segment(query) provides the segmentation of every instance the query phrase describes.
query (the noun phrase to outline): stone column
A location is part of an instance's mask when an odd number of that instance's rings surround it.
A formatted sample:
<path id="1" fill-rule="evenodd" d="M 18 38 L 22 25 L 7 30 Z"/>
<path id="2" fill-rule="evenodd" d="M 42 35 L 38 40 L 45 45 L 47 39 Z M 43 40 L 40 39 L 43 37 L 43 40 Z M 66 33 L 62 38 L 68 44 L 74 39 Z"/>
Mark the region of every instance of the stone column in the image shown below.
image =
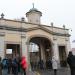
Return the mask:
<path id="1" fill-rule="evenodd" d="M 27 50 L 26 39 L 23 35 L 21 39 L 21 40 L 22 52 L 22 56 L 25 56 L 27 59 Z"/>
<path id="2" fill-rule="evenodd" d="M 53 54 L 55 57 L 55 58 L 58 62 L 58 68 L 60 66 L 59 55 L 58 47 L 57 40 L 58 39 L 53 39 Z"/>
<path id="3" fill-rule="evenodd" d="M 27 61 L 28 66 L 27 71 L 31 71 L 30 60 L 30 55 L 29 48 L 30 46 L 28 42 L 27 43 L 27 39 L 25 35 L 24 37 L 22 34 L 22 56 L 25 56 Z"/>
<path id="4" fill-rule="evenodd" d="M 41 54 L 41 59 L 44 60 L 45 60 L 45 55 L 44 51 L 45 51 L 43 46 L 40 42 L 40 48 L 41 52 L 40 50 Z"/>
<path id="5" fill-rule="evenodd" d="M 4 33 L 0 33 L 0 55 L 3 59 L 5 55 L 5 48 L 4 37 L 5 34 Z"/>
<path id="6" fill-rule="evenodd" d="M 69 38 L 66 38 L 65 42 L 66 40 L 66 51 L 67 57 L 70 50 L 71 52 L 71 47 Z"/>
<path id="7" fill-rule="evenodd" d="M 30 59 L 30 46 L 29 42 L 26 42 L 27 48 L 27 54 L 28 66 L 28 71 L 31 71 Z"/>

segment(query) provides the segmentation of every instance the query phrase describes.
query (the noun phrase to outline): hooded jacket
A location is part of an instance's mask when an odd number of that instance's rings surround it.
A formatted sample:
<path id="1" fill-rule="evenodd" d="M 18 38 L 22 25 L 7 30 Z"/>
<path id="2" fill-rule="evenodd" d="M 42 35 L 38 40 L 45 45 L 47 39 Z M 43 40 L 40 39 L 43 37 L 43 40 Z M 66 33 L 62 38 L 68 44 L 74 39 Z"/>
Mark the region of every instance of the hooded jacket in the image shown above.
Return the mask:
<path id="1" fill-rule="evenodd" d="M 26 57 L 22 57 L 21 62 L 22 63 L 20 63 L 23 69 L 26 69 L 27 67 Z"/>

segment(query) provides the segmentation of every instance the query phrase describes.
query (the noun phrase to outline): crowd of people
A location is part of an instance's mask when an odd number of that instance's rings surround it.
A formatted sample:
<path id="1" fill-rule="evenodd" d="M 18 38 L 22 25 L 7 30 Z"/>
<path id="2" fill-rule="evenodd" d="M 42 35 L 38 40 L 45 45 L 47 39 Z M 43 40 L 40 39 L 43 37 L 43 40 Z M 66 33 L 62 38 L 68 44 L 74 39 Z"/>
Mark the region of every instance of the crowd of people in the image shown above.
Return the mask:
<path id="1" fill-rule="evenodd" d="M 52 59 L 47 60 L 45 63 L 43 60 L 41 60 L 39 62 L 31 62 L 31 68 L 32 68 L 32 70 L 41 69 L 41 70 L 44 70 L 44 69 L 53 69 L 54 72 L 54 75 L 57 75 L 57 71 L 58 71 L 58 61 L 55 59 L 55 56 L 52 57 Z M 67 66 L 66 67 L 68 66 L 70 69 L 71 70 L 71 75 L 75 75 L 75 55 L 73 55 L 73 52 L 71 51 L 69 52 L 67 59 L 66 59 Z M 68 66 L 69 65 L 69 66 Z"/>
<path id="2" fill-rule="evenodd" d="M 57 75 L 58 63 L 58 62 L 55 58 L 55 56 L 53 56 L 52 59 L 45 60 L 47 61 L 45 62 L 42 60 L 37 61 L 39 62 L 34 61 L 36 62 L 31 62 L 31 67 L 33 71 L 36 70 L 50 70 L 51 69 L 52 70 L 53 68 L 54 74 L 55 75 Z"/>
<path id="3" fill-rule="evenodd" d="M 21 57 L 17 58 L 17 57 L 12 58 L 14 59 L 8 58 L 1 59 L 1 56 L 0 59 L 0 75 L 9 75 L 13 74 L 14 75 L 18 75 L 20 73 L 22 75 L 26 75 L 26 70 L 27 66 L 26 57 L 22 56 L 24 57 L 19 58 Z"/>
<path id="4" fill-rule="evenodd" d="M 52 63 L 50 59 L 46 61 L 46 62 L 42 60 L 37 61 L 39 62 L 35 61 L 36 62 L 32 61 L 34 62 L 30 62 L 31 66 L 31 69 L 34 70 L 38 70 L 39 68 L 39 70 L 52 69 Z"/>
<path id="5" fill-rule="evenodd" d="M 27 64 L 26 57 L 24 56 L 20 57 L 14 57 L 13 59 L 11 58 L 7 58 L 1 59 L 1 56 L 0 59 L 0 75 L 12 75 L 10 74 L 16 75 L 20 75 L 18 74 L 22 75 L 26 75 L 26 70 L 28 65 Z M 57 75 L 58 66 L 58 62 L 55 58 L 54 55 L 51 60 L 46 61 L 46 65 L 43 60 L 41 60 L 37 63 L 35 63 L 31 62 L 31 68 L 32 70 L 36 70 L 36 68 L 43 70 L 45 69 L 45 64 L 46 66 L 46 68 L 49 69 L 53 69 L 54 71 L 54 75 Z M 66 60 L 69 65 L 71 71 L 71 75 L 75 75 L 75 55 L 73 55 L 71 51 L 70 51 L 68 55 L 67 60 Z"/>
<path id="6" fill-rule="evenodd" d="M 14 57 L 13 59 L 11 58 L 5 58 L 1 60 L 1 56 L 0 58 L 0 75 L 6 75 L 10 74 L 8 75 L 14 74 L 12 75 L 17 75 L 21 74 L 22 75 L 26 75 L 26 69 L 28 65 L 27 66 L 26 58 L 24 57 L 19 58 L 21 57 Z M 34 70 L 40 69 L 43 70 L 46 68 L 48 69 L 52 69 L 52 65 L 55 73 L 55 75 L 56 75 L 57 65 L 57 61 L 55 62 L 54 56 L 51 61 L 49 58 L 48 62 L 47 60 L 45 64 L 43 60 L 41 60 L 37 63 L 35 63 L 31 62 L 31 69 Z"/>

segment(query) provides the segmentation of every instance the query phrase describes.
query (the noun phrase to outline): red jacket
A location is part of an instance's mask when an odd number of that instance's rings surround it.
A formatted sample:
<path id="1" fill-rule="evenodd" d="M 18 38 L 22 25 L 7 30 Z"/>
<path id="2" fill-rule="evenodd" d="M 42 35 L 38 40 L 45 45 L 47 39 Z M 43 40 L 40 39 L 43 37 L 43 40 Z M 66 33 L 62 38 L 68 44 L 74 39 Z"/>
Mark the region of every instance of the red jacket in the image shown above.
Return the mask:
<path id="1" fill-rule="evenodd" d="M 22 63 L 20 63 L 23 69 L 26 69 L 27 67 L 26 57 L 22 57 L 21 62 Z"/>

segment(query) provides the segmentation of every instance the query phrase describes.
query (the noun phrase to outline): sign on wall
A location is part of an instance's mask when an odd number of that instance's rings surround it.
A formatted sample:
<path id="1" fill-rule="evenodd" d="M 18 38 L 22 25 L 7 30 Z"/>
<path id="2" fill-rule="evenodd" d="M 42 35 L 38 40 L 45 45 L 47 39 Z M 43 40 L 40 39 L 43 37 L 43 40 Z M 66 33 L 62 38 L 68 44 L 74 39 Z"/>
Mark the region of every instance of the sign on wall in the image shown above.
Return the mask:
<path id="1" fill-rule="evenodd" d="M 6 49 L 6 54 L 12 54 L 12 49 Z"/>

